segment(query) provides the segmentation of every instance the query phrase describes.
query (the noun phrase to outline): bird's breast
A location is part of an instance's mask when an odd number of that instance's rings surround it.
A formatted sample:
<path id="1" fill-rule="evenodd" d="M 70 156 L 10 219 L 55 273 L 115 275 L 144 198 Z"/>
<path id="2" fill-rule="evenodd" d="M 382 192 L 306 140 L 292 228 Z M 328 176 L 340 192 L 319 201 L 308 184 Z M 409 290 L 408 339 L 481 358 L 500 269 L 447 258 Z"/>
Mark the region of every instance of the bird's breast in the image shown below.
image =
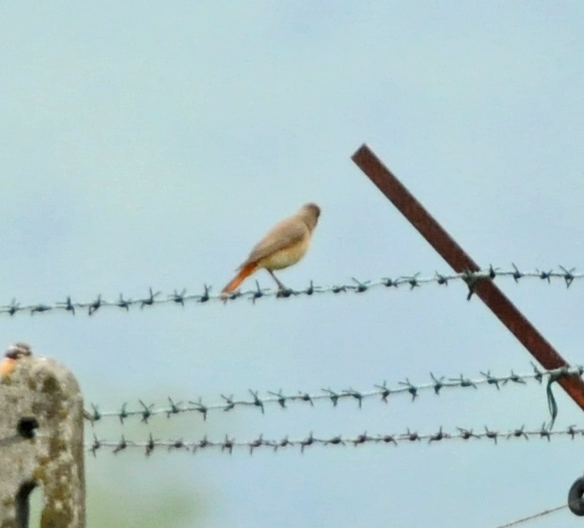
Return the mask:
<path id="1" fill-rule="evenodd" d="M 291 245 L 276 251 L 258 261 L 258 266 L 264 268 L 271 270 L 277 270 L 285 268 L 298 262 L 305 254 L 309 246 L 310 240 L 310 236 L 305 236 L 303 239 Z"/>

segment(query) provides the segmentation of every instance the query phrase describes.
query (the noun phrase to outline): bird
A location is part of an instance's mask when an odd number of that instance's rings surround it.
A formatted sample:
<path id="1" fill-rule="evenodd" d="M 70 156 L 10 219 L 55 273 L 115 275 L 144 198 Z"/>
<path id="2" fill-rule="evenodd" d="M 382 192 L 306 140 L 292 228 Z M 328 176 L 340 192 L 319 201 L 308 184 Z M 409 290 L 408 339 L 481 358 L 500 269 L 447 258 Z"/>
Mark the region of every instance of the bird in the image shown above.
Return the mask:
<path id="1" fill-rule="evenodd" d="M 24 357 L 30 357 L 32 354 L 32 350 L 29 344 L 19 342 L 9 346 L 5 354 L 4 358 L 0 363 L 0 381 L 4 381 L 15 369 L 18 360 Z"/>
<path id="2" fill-rule="evenodd" d="M 321 211 L 319 206 L 314 203 L 305 203 L 297 213 L 283 220 L 274 226 L 253 248 L 248 257 L 237 269 L 237 274 L 223 289 L 221 293 L 225 296 L 237 289 L 244 280 L 258 269 L 265 268 L 276 282 L 280 291 L 289 291 L 274 273 L 274 270 L 284 269 L 298 262 L 308 250 L 313 232 L 317 224 Z"/>

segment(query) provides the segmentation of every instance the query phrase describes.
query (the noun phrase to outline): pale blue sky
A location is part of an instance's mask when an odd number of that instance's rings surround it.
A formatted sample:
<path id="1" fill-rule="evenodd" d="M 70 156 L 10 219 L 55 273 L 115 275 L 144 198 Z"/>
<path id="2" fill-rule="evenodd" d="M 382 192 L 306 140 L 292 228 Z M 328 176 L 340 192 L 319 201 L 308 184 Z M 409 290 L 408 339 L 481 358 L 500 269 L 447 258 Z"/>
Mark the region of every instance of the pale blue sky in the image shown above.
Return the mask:
<path id="1" fill-rule="evenodd" d="M 198 293 L 206 282 L 218 292 L 264 230 L 308 200 L 321 204 L 322 214 L 310 253 L 302 263 L 280 276 L 291 287 L 409 274 L 447 272 L 449 268 L 349 160 L 352 153 L 366 141 L 480 264 L 509 268 L 512 261 L 525 269 L 581 266 L 584 249 L 584 5 L 580 2 L 240 2 L 104 2 L 87 4 L 15 2 L 0 6 L 0 144 L 2 235 L 0 302 L 54 302 L 70 295 L 76 300 L 144 295 L 150 286 L 169 294 L 176 288 Z M 378 290 L 363 294 L 230 303 L 98 312 L 94 317 L 51 314 L 0 319 L 5 342 L 29 341 L 38 353 L 55 356 L 76 372 L 86 397 L 104 410 L 141 399 L 163 404 L 166 399 L 219 401 L 221 393 L 245 397 L 248 389 L 319 392 L 322 387 L 367 389 L 383 381 L 427 381 L 429 371 L 449 375 L 530 370 L 529 355 L 477 299 L 467 304 L 462 284 L 425 288 L 413 292 Z M 136 453 L 87 459 L 91 522 L 116 526 L 139 525 L 138 512 L 160 511 L 162 496 L 197 502 L 200 515 L 186 510 L 181 526 L 295 527 L 300 526 L 460 525 L 487 528 L 562 503 L 572 481 L 584 468 L 577 458 L 580 440 L 533 441 L 492 446 L 485 442 L 399 447 L 315 448 L 306 452 L 204 453 L 196 455 L 156 453 L 149 461 Z M 95 427 L 99 436 L 158 437 L 269 437 L 401 432 L 407 427 L 424 432 L 461 427 L 538 427 L 548 418 L 544 390 L 535 386 L 505 390 L 453 391 L 438 398 L 427 393 L 414 404 L 397 397 L 387 406 L 369 400 L 359 412 L 350 401 L 332 411 L 325 405 L 211 415 L 205 424 L 196 416 L 122 428 L 114 422 Z M 583 363 L 581 351 L 583 287 L 500 281 L 502 288 L 569 361 Z M 560 409 L 558 428 L 582 421 L 581 412 L 557 390 Z M 581 521 L 564 512 L 539 522 L 538 526 L 579 526 Z M 106 496 L 113 518 L 98 517 L 92 497 Z M 272 286 L 267 274 L 257 274 L 262 285 Z"/>

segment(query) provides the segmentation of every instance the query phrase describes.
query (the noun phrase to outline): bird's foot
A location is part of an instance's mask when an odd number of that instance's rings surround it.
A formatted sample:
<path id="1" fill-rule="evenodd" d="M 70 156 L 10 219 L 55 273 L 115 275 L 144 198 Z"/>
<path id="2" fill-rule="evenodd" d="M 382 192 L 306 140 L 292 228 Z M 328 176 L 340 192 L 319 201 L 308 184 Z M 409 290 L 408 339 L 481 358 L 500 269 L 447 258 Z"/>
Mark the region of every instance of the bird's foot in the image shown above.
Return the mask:
<path id="1" fill-rule="evenodd" d="M 277 291 L 276 297 L 279 298 L 287 298 L 294 294 L 294 290 L 291 289 L 286 287 L 282 284 L 279 284 L 278 293 Z"/>

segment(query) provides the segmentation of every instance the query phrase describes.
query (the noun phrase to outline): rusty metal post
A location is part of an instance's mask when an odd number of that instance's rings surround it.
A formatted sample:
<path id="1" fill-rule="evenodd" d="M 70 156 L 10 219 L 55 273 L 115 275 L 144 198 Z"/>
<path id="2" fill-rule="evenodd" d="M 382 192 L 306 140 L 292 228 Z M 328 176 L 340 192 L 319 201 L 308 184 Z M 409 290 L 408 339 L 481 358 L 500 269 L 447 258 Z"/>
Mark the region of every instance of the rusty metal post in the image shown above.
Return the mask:
<path id="1" fill-rule="evenodd" d="M 352 159 L 380 190 L 399 210 L 456 272 L 479 271 L 479 267 L 471 258 L 430 214 L 422 205 L 376 156 L 367 145 L 363 145 L 353 154 Z M 539 362 L 545 368 L 551 370 L 569 365 L 563 358 L 490 279 L 482 279 L 472 285 L 473 291 Z M 578 375 L 562 376 L 558 382 L 579 407 L 584 410 L 584 382 Z"/>
<path id="2" fill-rule="evenodd" d="M 83 429 L 83 400 L 78 384 L 71 372 L 52 359 L 32 356 L 28 347 L 28 353 L 20 355 L 11 368 L 5 368 L 10 361 L 8 352 L 2 366 L 2 379 L 0 383 L 0 528 L 29 528 L 29 511 L 28 500 L 30 492 L 38 486 L 43 493 L 43 505 L 41 517 L 41 528 L 86 528 Z M 19 343 L 20 350 L 27 351 L 27 346 Z"/>

